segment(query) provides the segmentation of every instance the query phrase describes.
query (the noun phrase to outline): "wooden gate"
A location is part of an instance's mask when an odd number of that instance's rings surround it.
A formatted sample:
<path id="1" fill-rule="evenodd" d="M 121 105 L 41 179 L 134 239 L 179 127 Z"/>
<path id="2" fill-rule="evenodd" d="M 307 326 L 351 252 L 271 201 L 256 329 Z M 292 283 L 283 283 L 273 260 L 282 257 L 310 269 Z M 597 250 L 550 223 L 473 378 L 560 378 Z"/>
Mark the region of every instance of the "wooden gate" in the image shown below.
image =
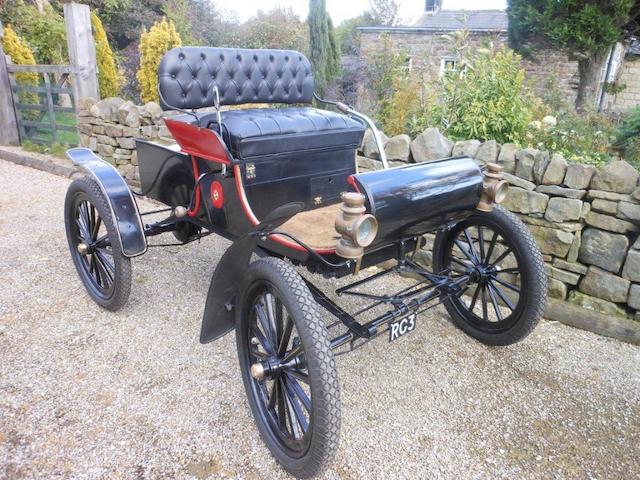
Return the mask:
<path id="1" fill-rule="evenodd" d="M 8 64 L 7 68 L 19 132 L 21 142 L 28 141 L 35 143 L 50 145 L 56 143 L 74 146 L 78 144 L 78 138 L 76 128 L 75 104 L 77 100 L 70 82 L 70 75 L 78 72 L 74 67 L 61 65 L 20 65 Z"/>

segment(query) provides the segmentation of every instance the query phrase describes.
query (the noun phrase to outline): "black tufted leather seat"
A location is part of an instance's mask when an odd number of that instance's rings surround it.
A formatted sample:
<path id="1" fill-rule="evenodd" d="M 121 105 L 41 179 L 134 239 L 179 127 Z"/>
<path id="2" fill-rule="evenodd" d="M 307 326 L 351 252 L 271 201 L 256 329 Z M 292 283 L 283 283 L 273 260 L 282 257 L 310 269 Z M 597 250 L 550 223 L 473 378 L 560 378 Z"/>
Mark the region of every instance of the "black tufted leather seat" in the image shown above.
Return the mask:
<path id="1" fill-rule="evenodd" d="M 234 158 L 243 159 L 259 156 L 332 148 L 344 148 L 355 149 L 362 141 L 364 129 L 361 123 L 349 117 L 328 111 L 305 107 L 294 107 L 279 109 L 252 109 L 227 111 L 222 113 L 223 123 L 222 135 Z M 208 126 L 218 131 L 216 122 Z"/>
<path id="2" fill-rule="evenodd" d="M 283 50 L 254 50 L 204 47 L 178 47 L 166 53 L 159 66 L 159 84 L 162 108 L 197 109 L 214 106 L 213 86 L 218 88 L 221 105 L 234 105 L 252 103 L 310 104 L 313 98 L 314 84 L 310 63 L 304 55 L 298 52 Z M 354 150 L 360 143 L 364 134 L 364 126 L 352 118 L 332 112 L 305 107 L 253 109 L 227 111 L 222 113 L 222 135 L 234 157 L 241 159 L 261 156 L 327 149 Z M 217 123 L 210 123 L 209 127 L 219 131 Z"/>
<path id="3" fill-rule="evenodd" d="M 165 110 L 175 107 L 183 109 L 197 109 L 214 105 L 213 85 L 217 86 L 222 105 L 234 105 L 250 103 L 311 103 L 314 90 L 314 83 L 309 60 L 299 52 L 283 50 L 257 50 L 204 47 L 179 47 L 171 50 L 165 54 L 159 66 L 158 74 L 160 91 L 164 100 L 160 103 Z"/>

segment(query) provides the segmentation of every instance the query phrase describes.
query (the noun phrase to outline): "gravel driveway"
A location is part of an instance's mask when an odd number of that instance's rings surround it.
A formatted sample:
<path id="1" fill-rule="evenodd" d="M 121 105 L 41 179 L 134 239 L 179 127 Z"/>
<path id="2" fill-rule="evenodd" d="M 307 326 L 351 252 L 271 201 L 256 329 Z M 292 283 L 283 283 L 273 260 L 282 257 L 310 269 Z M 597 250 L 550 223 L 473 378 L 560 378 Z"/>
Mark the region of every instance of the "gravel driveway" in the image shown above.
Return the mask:
<path id="1" fill-rule="evenodd" d="M 183 248 L 154 249 L 134 262 L 133 291 L 127 307 L 115 314 L 100 309 L 86 297 L 68 255 L 61 210 L 68 180 L 0 161 L 0 478 L 237 478 L 256 479 L 285 477 L 259 439 L 248 410 L 239 374 L 233 334 L 205 347 L 198 343 L 200 321 L 210 275 L 228 243 L 212 236 Z M 343 414 L 341 445 L 333 468 L 325 477 L 334 479 L 389 478 L 640 478 L 640 348 L 545 320 L 524 343 L 505 348 L 487 348 L 454 329 L 441 307 L 421 315 L 418 330 L 390 346 L 383 338 L 338 359 Z"/>

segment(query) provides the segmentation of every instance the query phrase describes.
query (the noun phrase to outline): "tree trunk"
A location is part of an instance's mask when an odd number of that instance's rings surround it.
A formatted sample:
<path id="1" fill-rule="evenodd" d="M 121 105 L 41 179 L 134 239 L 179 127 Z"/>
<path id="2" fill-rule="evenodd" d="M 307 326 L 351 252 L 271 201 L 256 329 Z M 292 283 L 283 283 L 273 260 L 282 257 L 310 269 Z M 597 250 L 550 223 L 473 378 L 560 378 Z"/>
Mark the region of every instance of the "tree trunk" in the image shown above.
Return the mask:
<path id="1" fill-rule="evenodd" d="M 577 110 L 582 111 L 595 107 L 600 85 L 600 81 L 602 73 L 603 64 L 608 59 L 607 51 L 603 51 L 578 60 L 579 80 L 578 90 L 575 104 Z"/>

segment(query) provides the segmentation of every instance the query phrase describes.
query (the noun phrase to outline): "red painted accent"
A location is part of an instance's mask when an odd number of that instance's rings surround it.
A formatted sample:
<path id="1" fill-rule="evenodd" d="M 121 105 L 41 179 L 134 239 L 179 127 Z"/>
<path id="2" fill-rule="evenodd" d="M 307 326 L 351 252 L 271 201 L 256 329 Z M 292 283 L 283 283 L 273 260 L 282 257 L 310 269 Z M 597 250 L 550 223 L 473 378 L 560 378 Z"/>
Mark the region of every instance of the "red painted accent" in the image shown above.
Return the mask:
<path id="1" fill-rule="evenodd" d="M 219 209 L 223 207 L 224 200 L 223 193 L 223 189 L 221 183 L 218 181 L 213 181 L 210 188 L 211 197 L 214 208 Z"/>
<path id="2" fill-rule="evenodd" d="M 347 183 L 352 186 L 357 193 L 361 193 L 360 189 L 357 184 L 354 176 L 352 175 L 350 175 L 347 180 Z"/>
<path id="3" fill-rule="evenodd" d="M 188 217 L 195 217 L 200 210 L 201 196 L 201 188 L 199 184 L 195 193 L 195 203 L 194 207 L 187 212 Z M 197 162 L 196 156 L 192 155 L 192 167 L 194 176 L 196 183 L 199 176 L 199 170 Z"/>
<path id="4" fill-rule="evenodd" d="M 254 226 L 260 223 L 253 213 L 246 198 L 241 178 L 241 171 L 238 165 L 234 165 L 235 182 L 237 194 L 243 209 L 247 217 Z M 277 235 L 270 235 L 269 238 L 273 241 L 289 248 L 299 251 L 306 251 L 305 249 L 296 243 Z M 335 249 L 313 249 L 320 254 L 331 254 L 335 253 Z"/>
<path id="5" fill-rule="evenodd" d="M 165 119 L 165 124 L 184 153 L 197 156 L 207 160 L 228 165 L 232 162 L 229 156 L 226 149 L 219 136 L 211 130 L 206 128 L 202 128 L 180 121 Z"/>

